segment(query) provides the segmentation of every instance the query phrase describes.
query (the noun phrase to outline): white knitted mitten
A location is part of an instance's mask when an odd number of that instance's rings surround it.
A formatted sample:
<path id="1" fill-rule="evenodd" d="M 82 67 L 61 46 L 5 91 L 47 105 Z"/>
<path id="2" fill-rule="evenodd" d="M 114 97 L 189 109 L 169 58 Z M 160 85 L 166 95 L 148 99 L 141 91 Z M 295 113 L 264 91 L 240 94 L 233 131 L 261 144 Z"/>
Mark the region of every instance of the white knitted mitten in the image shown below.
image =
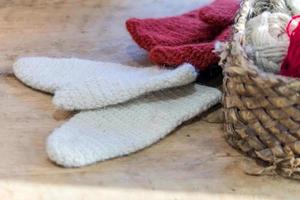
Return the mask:
<path id="1" fill-rule="evenodd" d="M 124 102 L 150 92 L 183 85 L 193 82 L 196 78 L 197 74 L 193 66 L 185 64 L 174 70 L 163 69 L 156 67 L 137 68 L 118 64 L 92 61 L 73 58 L 69 59 L 60 59 L 41 57 L 20 58 L 13 67 L 16 77 L 29 86 L 42 91 L 52 93 L 56 92 L 53 101 L 56 106 L 65 110 L 77 110 L 101 108 L 106 106 Z"/>
<path id="2" fill-rule="evenodd" d="M 185 121 L 190 119 L 217 103 L 218 103 L 221 97 L 221 92 L 216 89 L 204 86 L 196 85 L 191 85 L 183 87 L 154 92 L 134 100 L 122 104 L 93 111 L 88 111 L 82 112 L 76 115 L 50 135 L 47 141 L 47 151 L 50 159 L 60 165 L 67 167 L 79 167 L 95 163 L 96 162 L 132 153 L 142 149 L 156 142 L 164 137 Z"/>

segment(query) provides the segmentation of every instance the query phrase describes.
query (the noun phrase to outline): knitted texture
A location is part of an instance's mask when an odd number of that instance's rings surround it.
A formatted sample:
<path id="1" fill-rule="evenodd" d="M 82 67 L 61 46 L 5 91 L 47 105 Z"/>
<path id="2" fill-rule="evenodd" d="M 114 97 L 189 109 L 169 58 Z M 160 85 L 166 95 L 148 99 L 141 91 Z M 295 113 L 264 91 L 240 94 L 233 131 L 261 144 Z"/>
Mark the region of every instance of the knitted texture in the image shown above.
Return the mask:
<path id="1" fill-rule="evenodd" d="M 126 25 L 127 29 L 136 43 L 141 47 L 149 51 L 153 48 L 158 45 L 173 46 L 186 44 L 205 41 L 211 39 L 215 36 L 216 28 L 200 20 L 198 16 L 199 10 L 195 10 L 193 11 L 179 16 L 156 19 L 151 18 L 149 19 L 139 19 L 133 18 L 126 21 Z"/>
<path id="2" fill-rule="evenodd" d="M 110 98 L 110 102 L 120 102 L 120 93 L 130 93 L 127 100 L 136 96 L 135 87 L 140 89 L 138 94 L 159 90 L 136 99 L 120 104 L 90 111 L 84 111 L 77 114 L 50 135 L 47 141 L 47 151 L 49 158 L 58 164 L 67 167 L 79 167 L 95 163 L 95 162 L 129 154 L 142 149 L 154 143 L 163 138 L 183 122 L 204 111 L 221 100 L 221 92 L 215 89 L 203 86 L 191 85 L 179 88 L 160 91 L 165 87 L 172 87 L 187 84 L 195 79 L 195 71 L 189 64 L 173 71 L 155 68 L 142 69 L 114 64 L 74 59 L 27 58 L 23 58 L 17 61 L 14 66 L 14 71 L 17 77 L 26 84 L 36 89 L 52 93 L 58 93 L 62 90 L 68 91 L 72 88 L 77 88 L 81 95 L 64 100 L 73 101 L 81 105 L 94 101 L 98 102 L 98 98 Z M 148 84 L 148 82 L 134 81 L 138 77 L 145 80 L 157 81 L 156 87 L 148 87 L 147 90 L 138 84 Z M 128 76 L 124 82 L 122 76 L 127 76 L 127 72 L 132 81 L 131 85 Z M 89 89 L 89 83 L 96 80 L 95 85 Z M 95 89 L 99 96 L 88 93 Z M 115 95 L 110 96 L 106 89 Z"/>
<path id="3" fill-rule="evenodd" d="M 190 63 L 199 69 L 202 70 L 213 64 L 217 64 L 219 60 L 219 56 L 213 52 L 216 40 L 223 42 L 229 39 L 232 31 L 231 26 L 222 32 L 216 37 L 214 41 L 210 42 L 183 45 L 171 47 L 169 46 L 158 46 L 151 50 L 150 54 L 150 58 L 153 62 L 157 64 L 164 65 L 177 66 L 183 63 Z"/>
<path id="4" fill-rule="evenodd" d="M 135 100 L 122 104 L 93 111 L 82 112 L 74 116 L 74 117 L 52 133 L 47 140 L 47 151 L 50 159 L 60 165 L 67 167 L 79 167 L 95 163 L 95 162 L 129 154 L 145 148 L 163 138 L 181 124 L 209 108 L 211 106 L 219 102 L 221 98 L 221 92 L 215 89 L 203 86 L 195 85 L 184 86 L 184 87 L 155 92 Z"/>
<path id="5" fill-rule="evenodd" d="M 200 19 L 207 23 L 211 25 L 213 25 L 217 28 L 227 27 L 233 23 L 235 16 L 240 6 L 240 1 L 238 0 L 215 0 L 213 3 L 199 10 L 199 15 Z"/>
<path id="6" fill-rule="evenodd" d="M 124 102 L 150 92 L 172 87 L 182 86 L 192 82 L 196 79 L 197 75 L 193 66 L 186 64 L 174 70 L 163 69 L 156 67 L 136 68 L 113 63 L 99 62 L 72 58 L 70 59 L 59 59 L 40 57 L 31 57 L 29 58 L 22 58 L 17 61 L 13 67 L 16 77 L 29 86 L 42 91 L 52 93 L 56 92 L 53 101 L 56 106 L 65 110 L 74 110 L 93 109 Z"/>
<path id="7" fill-rule="evenodd" d="M 218 40 L 223 42 L 228 40 L 231 32 L 228 27 L 232 23 L 239 6 L 240 0 L 216 0 L 215 2 L 205 7 L 180 16 L 158 19 L 146 19 L 142 20 L 138 19 L 131 19 L 126 22 L 127 28 L 130 33 L 139 46 L 149 51 L 150 51 L 150 60 L 155 63 L 160 65 L 177 66 L 186 63 L 190 63 L 202 71 L 211 65 L 218 63 L 219 58 L 214 52 L 213 54 L 215 40 Z"/>

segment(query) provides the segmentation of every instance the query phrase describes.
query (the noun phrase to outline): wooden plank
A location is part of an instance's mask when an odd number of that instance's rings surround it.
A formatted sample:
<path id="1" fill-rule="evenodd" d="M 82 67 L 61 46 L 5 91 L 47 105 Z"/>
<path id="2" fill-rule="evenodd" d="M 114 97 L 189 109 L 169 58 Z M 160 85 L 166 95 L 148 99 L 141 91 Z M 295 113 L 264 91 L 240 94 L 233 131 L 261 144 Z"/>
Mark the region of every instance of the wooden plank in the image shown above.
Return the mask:
<path id="1" fill-rule="evenodd" d="M 12 76 L 0 76 L 0 158 L 0 200 L 13 199 L 132 199 L 186 199 L 191 200 L 198 199 L 266 199 L 270 200 L 285 199 L 298 199 L 300 194 L 299 183 L 276 177 L 254 177 L 245 175 L 242 166 L 244 157 L 228 146 L 223 137 L 222 125 L 208 123 L 199 118 L 185 125 L 165 139 L 151 147 L 130 156 L 99 163 L 93 166 L 77 169 L 64 169 L 55 165 L 48 160 L 45 151 L 45 141 L 48 135 L 66 119 L 65 114 L 56 110 L 51 103 L 51 96 L 33 90 L 24 86 Z M 179 0 L 145 0 L 141 1 L 121 0 L 57 0 L 53 1 L 39 0 L 5 0 L 0 2 L 0 53 L 0 71 L 5 72 L 11 72 L 11 66 L 16 57 L 32 55 L 65 57 L 72 56 L 117 62 L 134 65 L 149 65 L 145 52 L 137 47 L 131 40 L 124 28 L 124 20 L 133 16 L 141 17 L 171 15 L 194 8 L 205 2 L 200 0 L 183 1 Z"/>

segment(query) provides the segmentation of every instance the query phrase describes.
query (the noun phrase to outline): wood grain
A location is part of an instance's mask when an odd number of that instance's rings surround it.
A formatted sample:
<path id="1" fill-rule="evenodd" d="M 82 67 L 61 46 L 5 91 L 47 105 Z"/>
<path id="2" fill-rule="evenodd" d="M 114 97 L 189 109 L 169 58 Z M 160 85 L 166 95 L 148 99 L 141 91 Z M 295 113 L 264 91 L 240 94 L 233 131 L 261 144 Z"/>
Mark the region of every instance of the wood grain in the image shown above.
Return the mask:
<path id="1" fill-rule="evenodd" d="M 130 156 L 107 161 L 88 167 L 77 169 L 64 169 L 55 165 L 48 160 L 45 151 L 45 141 L 48 135 L 66 119 L 70 113 L 62 113 L 54 108 L 51 103 L 51 96 L 33 90 L 24 86 L 12 76 L 3 75 L 0 79 L 0 158 L 0 200 L 20 199 L 25 200 L 46 199 L 149 199 L 186 199 L 191 200 L 208 199 L 212 200 L 241 199 L 266 199 L 270 200 L 289 199 L 299 199 L 300 189 L 299 183 L 276 177 L 254 177 L 245 175 L 242 166 L 244 157 L 228 146 L 223 137 L 222 125 L 209 123 L 199 118 L 185 125 L 165 139 L 151 147 Z M 135 45 L 131 40 L 124 27 L 124 20 L 134 16 L 141 17 L 173 15 L 196 7 L 206 2 L 199 0 L 183 1 L 179 0 L 145 0 L 141 1 L 121 0 L 2 0 L 0 4 L 0 53 L 0 70 L 4 73 L 11 72 L 11 66 L 16 57 L 34 55 L 64 57 L 74 56 L 84 58 L 117 62 L 132 65 L 149 65 L 146 53 Z"/>

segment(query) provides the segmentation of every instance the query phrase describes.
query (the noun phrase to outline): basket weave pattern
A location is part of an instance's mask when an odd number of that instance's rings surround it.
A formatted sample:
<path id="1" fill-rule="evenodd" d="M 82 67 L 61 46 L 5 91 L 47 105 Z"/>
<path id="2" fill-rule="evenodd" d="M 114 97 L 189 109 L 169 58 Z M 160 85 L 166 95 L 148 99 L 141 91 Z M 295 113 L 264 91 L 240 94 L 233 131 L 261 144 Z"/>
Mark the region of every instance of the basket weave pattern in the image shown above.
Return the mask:
<path id="1" fill-rule="evenodd" d="M 272 167 L 273 171 L 283 176 L 298 179 L 300 178 L 300 79 L 290 78 L 261 72 L 251 59 L 247 57 L 244 46 L 245 42 L 245 24 L 253 14 L 251 9 L 256 0 L 244 0 L 241 5 L 241 8 L 236 18 L 234 29 L 234 34 L 231 42 L 226 45 L 222 55 L 221 65 L 223 66 L 224 74 L 224 96 L 223 101 L 225 116 L 225 128 L 227 141 L 234 147 L 245 153 L 252 158 L 256 158 L 261 161 L 267 167 Z"/>

